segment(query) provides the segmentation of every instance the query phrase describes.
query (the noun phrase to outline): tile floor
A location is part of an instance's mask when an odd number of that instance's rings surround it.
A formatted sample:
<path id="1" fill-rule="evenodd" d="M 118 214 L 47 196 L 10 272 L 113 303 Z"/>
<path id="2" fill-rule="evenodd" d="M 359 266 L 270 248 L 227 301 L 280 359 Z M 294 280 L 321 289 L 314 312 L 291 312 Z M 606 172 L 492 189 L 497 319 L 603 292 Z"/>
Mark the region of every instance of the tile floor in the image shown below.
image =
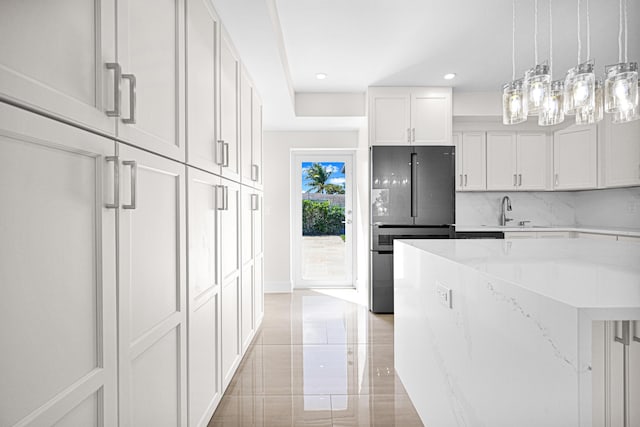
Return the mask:
<path id="1" fill-rule="evenodd" d="M 311 291 L 297 291 L 291 294 L 265 294 L 265 317 L 262 325 L 208 426 L 405 426 L 423 426 L 415 410 L 394 370 L 393 347 L 393 315 L 373 315 L 364 307 L 342 299 Z"/>

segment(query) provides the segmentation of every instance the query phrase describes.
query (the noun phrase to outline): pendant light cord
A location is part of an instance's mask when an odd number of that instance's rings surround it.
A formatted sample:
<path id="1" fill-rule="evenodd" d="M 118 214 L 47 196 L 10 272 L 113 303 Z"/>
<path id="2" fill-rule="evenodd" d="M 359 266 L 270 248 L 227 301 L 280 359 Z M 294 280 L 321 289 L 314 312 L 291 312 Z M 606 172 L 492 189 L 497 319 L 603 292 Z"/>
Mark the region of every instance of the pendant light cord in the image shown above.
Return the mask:
<path id="1" fill-rule="evenodd" d="M 589 5 L 590 1 L 586 0 L 586 10 L 587 20 L 586 24 L 587 40 L 587 55 L 586 60 L 589 61 L 591 57 L 590 50 L 590 12 Z"/>
<path id="2" fill-rule="evenodd" d="M 512 5 L 512 81 L 515 81 L 515 49 L 516 17 L 516 0 L 513 0 Z"/>
<path id="3" fill-rule="evenodd" d="M 580 64 L 581 62 L 581 17 L 580 12 L 581 0 L 577 0 L 577 30 L 578 52 L 578 62 L 576 63 Z"/>
<path id="4" fill-rule="evenodd" d="M 553 34 L 552 11 L 552 0 L 549 0 L 549 73 L 552 78 L 553 78 Z"/>
<path id="5" fill-rule="evenodd" d="M 618 40 L 618 44 L 619 62 L 622 62 L 622 41 L 623 25 L 622 0 L 619 0 L 619 27 Z"/>
<path id="6" fill-rule="evenodd" d="M 624 63 L 628 62 L 628 24 L 627 7 L 628 3 L 627 0 L 624 0 L 624 53 Z"/>
<path id="7" fill-rule="evenodd" d="M 534 64 L 538 66 L 538 47 L 537 43 L 538 35 L 538 0 L 535 0 L 534 3 Z"/>

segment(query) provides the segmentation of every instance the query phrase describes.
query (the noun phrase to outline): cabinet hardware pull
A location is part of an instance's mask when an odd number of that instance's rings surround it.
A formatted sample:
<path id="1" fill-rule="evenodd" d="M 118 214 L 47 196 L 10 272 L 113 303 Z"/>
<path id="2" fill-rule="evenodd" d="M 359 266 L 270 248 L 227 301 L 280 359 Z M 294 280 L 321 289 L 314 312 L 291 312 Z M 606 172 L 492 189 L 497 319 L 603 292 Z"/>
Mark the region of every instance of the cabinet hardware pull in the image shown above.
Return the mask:
<path id="1" fill-rule="evenodd" d="M 254 193 L 252 194 L 251 195 L 251 210 L 253 211 L 257 211 L 259 208 L 259 202 L 258 195 Z"/>
<path id="2" fill-rule="evenodd" d="M 259 179 L 259 165 L 255 164 L 252 164 L 251 167 L 251 180 L 255 182 L 257 182 Z"/>
<path id="3" fill-rule="evenodd" d="M 518 177 L 518 186 L 522 186 L 522 174 L 519 174 Z"/>
<path id="4" fill-rule="evenodd" d="M 229 210 L 229 188 L 228 186 L 224 186 L 224 210 L 227 211 Z"/>
<path id="5" fill-rule="evenodd" d="M 114 183 L 113 187 L 114 195 L 114 203 L 109 203 L 105 204 L 105 208 L 115 209 L 119 208 L 119 160 L 118 156 L 107 156 L 105 158 L 106 162 L 114 162 Z"/>
<path id="6" fill-rule="evenodd" d="M 229 143 L 224 142 L 223 145 L 223 154 L 224 154 L 223 158 L 224 158 L 222 166 L 225 167 L 229 167 Z"/>
<path id="7" fill-rule="evenodd" d="M 468 184 L 468 178 L 467 174 L 464 174 L 464 186 L 467 186 Z"/>
<path id="8" fill-rule="evenodd" d="M 215 186 L 216 192 L 216 209 L 219 210 L 223 210 L 225 209 L 224 202 L 224 190 L 225 186 L 221 185 L 217 185 Z"/>
<path id="9" fill-rule="evenodd" d="M 556 186 L 560 185 L 559 184 L 559 176 L 556 172 L 554 180 Z"/>
<path id="10" fill-rule="evenodd" d="M 215 164 L 223 166 L 222 165 L 224 164 L 224 159 L 223 161 L 224 155 L 224 144 L 225 144 L 224 140 L 217 140 L 216 143 Z"/>
<path id="11" fill-rule="evenodd" d="M 637 334 L 640 332 L 640 321 L 634 321 L 634 326 L 633 341 L 640 342 L 640 335 Z"/>
<path id="12" fill-rule="evenodd" d="M 463 185 L 463 176 L 464 175 L 460 174 L 460 187 L 464 186 Z"/>
<path id="13" fill-rule="evenodd" d="M 513 174 L 513 185 L 516 186 L 517 186 L 517 174 Z"/>
<path id="14" fill-rule="evenodd" d="M 410 143 L 411 141 L 411 128 L 407 128 L 407 142 Z"/>
<path id="15" fill-rule="evenodd" d="M 130 210 L 136 209 L 137 199 L 137 172 L 138 166 L 136 161 L 122 161 L 123 166 L 131 166 L 131 187 L 130 204 L 123 204 L 122 208 L 125 209 L 132 209 Z"/>
<path id="16" fill-rule="evenodd" d="M 415 134 L 415 128 L 412 128 L 412 142 L 415 142 L 416 139 Z"/>
<path id="17" fill-rule="evenodd" d="M 122 74 L 122 79 L 129 80 L 129 118 L 125 119 L 122 119 L 123 123 L 128 124 L 136 124 L 136 79 L 135 75 L 131 74 Z"/>
<path id="18" fill-rule="evenodd" d="M 120 85 L 121 77 L 121 67 L 119 63 L 106 63 L 106 68 L 110 70 L 114 70 L 114 106 L 113 110 L 108 110 L 105 112 L 108 117 L 120 117 L 121 113 L 121 89 Z"/>

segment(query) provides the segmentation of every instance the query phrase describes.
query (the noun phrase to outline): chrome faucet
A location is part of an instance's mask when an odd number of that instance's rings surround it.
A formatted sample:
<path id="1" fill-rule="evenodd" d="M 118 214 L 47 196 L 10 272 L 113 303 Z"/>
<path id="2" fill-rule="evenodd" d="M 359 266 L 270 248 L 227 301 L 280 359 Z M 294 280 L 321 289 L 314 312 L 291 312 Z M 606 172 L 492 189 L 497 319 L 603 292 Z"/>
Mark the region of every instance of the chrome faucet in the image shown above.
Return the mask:
<path id="1" fill-rule="evenodd" d="M 511 201 L 509 197 L 505 196 L 502 198 L 501 205 L 500 225 L 505 226 L 507 222 L 514 220 L 511 218 L 507 218 L 506 215 L 506 211 L 512 211 Z"/>

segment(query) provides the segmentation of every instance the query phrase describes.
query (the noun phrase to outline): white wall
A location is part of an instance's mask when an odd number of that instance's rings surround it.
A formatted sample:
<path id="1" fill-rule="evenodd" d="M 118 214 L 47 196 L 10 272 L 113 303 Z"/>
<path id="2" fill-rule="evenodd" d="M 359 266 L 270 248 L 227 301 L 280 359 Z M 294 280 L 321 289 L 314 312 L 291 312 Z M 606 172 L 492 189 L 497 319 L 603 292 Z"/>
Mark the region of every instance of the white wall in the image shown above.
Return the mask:
<path id="1" fill-rule="evenodd" d="M 368 249 L 368 153 L 366 128 L 359 131 L 264 132 L 264 150 L 263 167 L 264 171 L 265 259 L 265 292 L 289 292 L 293 289 L 291 266 L 291 215 L 290 211 L 291 195 L 291 151 L 298 149 L 350 149 L 356 151 L 355 207 L 356 221 L 355 237 L 356 241 L 356 276 L 358 291 L 367 293 Z"/>

